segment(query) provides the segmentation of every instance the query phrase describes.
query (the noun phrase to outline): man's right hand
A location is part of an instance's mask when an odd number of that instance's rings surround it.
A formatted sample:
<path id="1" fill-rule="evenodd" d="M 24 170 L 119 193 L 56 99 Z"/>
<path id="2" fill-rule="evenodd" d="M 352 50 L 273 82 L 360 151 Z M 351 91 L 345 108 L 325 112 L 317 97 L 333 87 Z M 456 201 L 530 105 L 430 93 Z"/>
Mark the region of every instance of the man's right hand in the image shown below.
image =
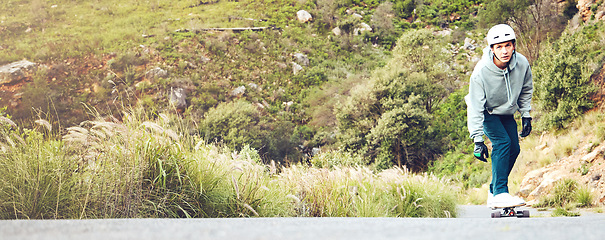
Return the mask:
<path id="1" fill-rule="evenodd" d="M 475 142 L 474 153 L 475 158 L 484 162 L 487 162 L 487 160 L 486 160 L 489 156 L 488 149 L 484 142 Z"/>

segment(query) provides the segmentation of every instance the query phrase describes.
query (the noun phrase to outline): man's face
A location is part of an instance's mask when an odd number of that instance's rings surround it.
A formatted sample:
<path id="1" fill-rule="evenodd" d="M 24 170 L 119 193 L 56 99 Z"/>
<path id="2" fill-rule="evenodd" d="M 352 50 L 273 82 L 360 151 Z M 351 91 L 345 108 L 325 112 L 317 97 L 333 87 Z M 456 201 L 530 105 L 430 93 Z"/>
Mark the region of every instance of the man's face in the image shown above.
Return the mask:
<path id="1" fill-rule="evenodd" d="M 512 41 L 508 41 L 508 42 L 499 43 L 492 46 L 492 50 L 493 52 L 500 62 L 504 63 L 508 63 L 510 60 L 515 49 L 515 45 Z"/>

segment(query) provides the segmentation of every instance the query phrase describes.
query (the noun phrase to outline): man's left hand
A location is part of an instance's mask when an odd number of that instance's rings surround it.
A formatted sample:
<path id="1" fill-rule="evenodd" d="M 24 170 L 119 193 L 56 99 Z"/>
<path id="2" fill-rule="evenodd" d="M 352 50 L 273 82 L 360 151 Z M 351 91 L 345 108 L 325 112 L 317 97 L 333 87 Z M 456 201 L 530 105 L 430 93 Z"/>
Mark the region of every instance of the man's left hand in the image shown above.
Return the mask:
<path id="1" fill-rule="evenodd" d="M 532 129 L 531 122 L 532 118 L 531 117 L 527 118 L 526 117 L 522 118 L 522 131 L 520 135 L 522 137 L 526 137 L 531 133 Z"/>

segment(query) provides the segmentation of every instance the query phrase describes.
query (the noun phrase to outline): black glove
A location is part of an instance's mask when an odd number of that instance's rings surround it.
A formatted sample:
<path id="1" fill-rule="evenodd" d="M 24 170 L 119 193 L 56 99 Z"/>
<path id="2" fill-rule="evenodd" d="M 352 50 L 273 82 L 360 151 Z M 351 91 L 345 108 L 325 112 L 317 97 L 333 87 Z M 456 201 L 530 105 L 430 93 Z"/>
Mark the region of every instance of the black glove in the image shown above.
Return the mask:
<path id="1" fill-rule="evenodd" d="M 484 142 L 475 142 L 474 153 L 475 158 L 476 158 L 484 162 L 487 162 L 486 158 L 490 157 L 489 156 L 488 149 Z"/>
<path id="2" fill-rule="evenodd" d="M 521 137 L 526 137 L 531 133 L 532 129 L 531 122 L 532 118 L 528 118 L 524 117 L 523 119 L 522 117 L 522 131 L 520 134 Z"/>

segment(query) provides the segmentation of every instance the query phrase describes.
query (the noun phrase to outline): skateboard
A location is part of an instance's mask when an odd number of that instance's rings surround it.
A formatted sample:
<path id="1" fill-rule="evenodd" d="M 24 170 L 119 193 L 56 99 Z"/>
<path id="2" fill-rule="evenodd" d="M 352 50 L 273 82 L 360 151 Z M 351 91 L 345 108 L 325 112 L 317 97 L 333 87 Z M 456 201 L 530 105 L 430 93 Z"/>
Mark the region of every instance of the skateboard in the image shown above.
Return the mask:
<path id="1" fill-rule="evenodd" d="M 497 210 L 491 213 L 491 218 L 513 217 L 522 218 L 529 218 L 530 216 L 529 210 L 516 211 L 515 208 L 524 205 L 520 205 L 518 206 L 504 207 L 500 207 L 492 208 L 492 210 Z M 500 210 L 497 209 L 502 209 Z"/>

